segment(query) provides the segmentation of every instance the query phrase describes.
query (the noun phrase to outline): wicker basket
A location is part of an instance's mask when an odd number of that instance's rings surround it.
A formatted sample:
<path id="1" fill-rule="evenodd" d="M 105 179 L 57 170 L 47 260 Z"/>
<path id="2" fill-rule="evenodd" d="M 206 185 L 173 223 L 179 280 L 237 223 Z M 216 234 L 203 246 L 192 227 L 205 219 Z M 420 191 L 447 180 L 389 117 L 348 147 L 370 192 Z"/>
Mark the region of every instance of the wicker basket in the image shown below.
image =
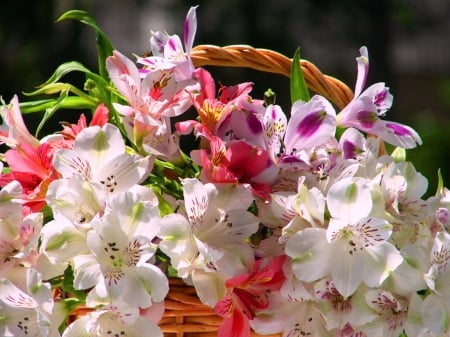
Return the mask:
<path id="1" fill-rule="evenodd" d="M 165 302 L 166 310 L 160 326 L 164 333 L 165 337 L 215 337 L 222 318 L 215 314 L 213 309 L 201 303 L 194 288 L 186 285 L 182 280 L 170 279 L 170 290 Z M 191 57 L 196 67 L 205 66 L 240 67 L 249 68 L 260 71 L 279 74 L 290 77 L 292 59 L 271 50 L 259 49 L 244 45 L 236 45 L 221 47 L 210 45 L 198 45 L 192 51 Z M 312 91 L 325 97 L 339 109 L 345 107 L 353 97 L 353 92 L 343 83 L 337 79 L 322 73 L 315 65 L 308 61 L 301 60 L 302 69 L 308 88 Z M 281 334 L 264 336 L 279 337 Z M 256 337 L 261 335 L 251 333 Z"/>

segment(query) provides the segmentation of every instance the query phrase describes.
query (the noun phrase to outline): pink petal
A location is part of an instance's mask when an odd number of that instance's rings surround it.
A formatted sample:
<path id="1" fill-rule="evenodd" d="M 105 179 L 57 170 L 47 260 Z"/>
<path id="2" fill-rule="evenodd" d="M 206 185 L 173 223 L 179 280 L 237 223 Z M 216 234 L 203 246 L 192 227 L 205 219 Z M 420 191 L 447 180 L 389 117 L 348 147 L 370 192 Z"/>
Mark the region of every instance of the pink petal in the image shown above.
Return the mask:
<path id="1" fill-rule="evenodd" d="M 357 80 L 355 86 L 355 88 L 354 97 L 358 97 L 362 91 L 366 83 L 369 67 L 369 60 L 367 47 L 364 46 L 360 48 L 360 57 L 356 58 L 358 67 Z"/>
<path id="2" fill-rule="evenodd" d="M 196 8 L 199 6 L 193 6 L 189 10 L 185 20 L 183 30 L 184 44 L 186 49 L 186 53 L 189 55 L 193 45 L 193 43 L 197 28 L 197 23 Z"/>
<path id="3" fill-rule="evenodd" d="M 220 337 L 250 337 L 251 335 L 250 330 L 250 326 L 248 318 L 239 310 L 233 310 L 231 315 L 223 320 L 219 328 L 217 336 Z"/>

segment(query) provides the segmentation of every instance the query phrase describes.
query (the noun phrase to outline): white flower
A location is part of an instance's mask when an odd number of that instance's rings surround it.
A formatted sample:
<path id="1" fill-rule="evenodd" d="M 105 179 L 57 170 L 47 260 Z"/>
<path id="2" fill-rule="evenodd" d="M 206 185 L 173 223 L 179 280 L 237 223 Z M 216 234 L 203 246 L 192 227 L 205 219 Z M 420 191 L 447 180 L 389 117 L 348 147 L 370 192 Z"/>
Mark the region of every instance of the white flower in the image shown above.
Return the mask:
<path id="1" fill-rule="evenodd" d="M 331 186 L 327 198 L 327 204 L 332 217 L 327 229 L 317 228 L 307 228 L 299 232 L 288 241 L 286 247 L 286 254 L 293 258 L 293 270 L 298 279 L 309 282 L 318 280 L 329 275 L 338 291 L 345 297 L 352 295 L 362 282 L 369 286 L 378 287 L 402 261 L 402 257 L 395 247 L 387 241 L 392 231 L 386 221 L 368 216 L 372 205 L 370 191 L 363 180 L 344 179 Z"/>
<path id="2" fill-rule="evenodd" d="M 50 284 L 42 282 L 40 274 L 35 269 L 27 269 L 26 278 L 27 288 L 22 290 L 8 279 L 4 278 L 0 279 L 0 335 L 7 337 L 37 337 L 58 336 L 57 327 L 60 322 L 52 321 L 53 302 Z"/>
<path id="3" fill-rule="evenodd" d="M 234 256 L 245 255 L 244 251 L 248 248 L 244 240 L 257 230 L 259 220 L 247 210 L 253 200 L 249 189 L 243 185 L 202 183 L 196 179 L 184 179 L 183 183 L 186 217 L 180 214 L 169 214 L 163 218 L 159 235 L 162 240 L 160 244 L 160 249 L 171 258 L 171 263 L 178 271 L 180 277 L 187 277 L 191 269 L 200 268 L 211 271 L 216 269 L 218 261 L 226 255 Z"/>
<path id="4" fill-rule="evenodd" d="M 72 222 L 74 225 L 82 231 L 86 231 L 91 228 L 90 223 L 96 216 L 101 216 L 106 206 L 106 194 L 100 184 L 86 180 L 78 174 L 75 174 L 66 179 L 59 179 L 52 182 L 49 186 L 46 196 L 47 204 L 52 208 L 53 214 L 58 214 L 62 215 Z"/>
<path id="5" fill-rule="evenodd" d="M 375 320 L 359 328 L 365 332 L 367 336 L 377 336 L 396 337 L 400 336 L 405 327 L 408 313 L 408 303 L 405 299 L 397 298 L 391 293 L 389 291 L 385 291 L 381 289 L 371 289 L 365 295 L 367 303 L 375 312 L 377 316 Z"/>
<path id="6" fill-rule="evenodd" d="M 18 182 L 14 181 L 5 186 L 0 192 L 0 277 L 8 277 L 16 272 L 24 266 L 35 268 L 38 258 L 38 248 L 40 232 L 43 224 L 43 214 L 39 212 L 24 214 L 22 212 L 22 206 L 17 200 L 23 191 Z"/>
<path id="7" fill-rule="evenodd" d="M 161 329 L 153 322 L 139 315 L 139 308 L 130 306 L 125 303 L 111 304 L 106 306 L 100 310 L 91 312 L 76 320 L 65 329 L 62 337 L 72 337 L 87 336 L 91 337 L 116 336 L 151 337 L 163 337 Z"/>
<path id="8" fill-rule="evenodd" d="M 345 325 L 350 324 L 353 326 L 358 326 L 374 320 L 376 316 L 369 306 L 365 302 L 364 296 L 367 289 L 366 287 L 360 287 L 350 296 L 346 298 L 339 293 L 333 282 L 329 278 L 325 278 L 315 283 L 314 288 L 314 294 L 317 300 L 325 321 L 328 330 L 341 329 L 345 327 Z"/>
<path id="9" fill-rule="evenodd" d="M 107 193 L 111 194 L 126 190 L 146 178 L 153 165 L 153 161 L 148 157 L 142 157 L 135 155 L 126 154 L 124 141 L 118 128 L 111 124 L 106 124 L 102 128 L 94 126 L 83 129 L 76 137 L 73 150 L 69 149 L 61 149 L 55 152 L 54 165 L 64 178 L 68 178 L 75 174 L 80 174 L 86 181 L 100 183 Z"/>
<path id="10" fill-rule="evenodd" d="M 111 199 L 110 207 L 104 217 L 97 219 L 92 223 L 93 229 L 87 233 L 87 244 L 93 255 L 83 256 L 76 256 L 75 261 L 75 287 L 79 289 L 85 289 L 93 287 L 98 296 L 111 298 L 126 301 L 130 304 L 144 308 L 149 307 L 153 301 L 162 301 L 168 292 L 168 282 L 166 277 L 160 269 L 149 262 L 154 255 L 156 248 L 152 241 L 158 232 L 160 220 L 159 211 L 152 201 L 142 200 L 141 195 L 130 192 L 124 192 Z"/>

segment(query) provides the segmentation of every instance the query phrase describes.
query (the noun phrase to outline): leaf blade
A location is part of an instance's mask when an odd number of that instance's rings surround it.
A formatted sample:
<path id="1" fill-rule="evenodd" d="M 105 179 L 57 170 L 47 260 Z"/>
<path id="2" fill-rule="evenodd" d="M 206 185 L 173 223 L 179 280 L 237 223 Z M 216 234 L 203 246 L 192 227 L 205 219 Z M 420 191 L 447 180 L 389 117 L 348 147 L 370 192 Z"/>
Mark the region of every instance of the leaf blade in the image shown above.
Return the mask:
<path id="1" fill-rule="evenodd" d="M 307 103 L 310 99 L 309 91 L 305 80 L 301 66 L 300 59 L 300 48 L 297 48 L 294 54 L 292 61 L 290 82 L 290 86 L 291 100 L 293 104 L 296 101 L 301 100 Z"/>

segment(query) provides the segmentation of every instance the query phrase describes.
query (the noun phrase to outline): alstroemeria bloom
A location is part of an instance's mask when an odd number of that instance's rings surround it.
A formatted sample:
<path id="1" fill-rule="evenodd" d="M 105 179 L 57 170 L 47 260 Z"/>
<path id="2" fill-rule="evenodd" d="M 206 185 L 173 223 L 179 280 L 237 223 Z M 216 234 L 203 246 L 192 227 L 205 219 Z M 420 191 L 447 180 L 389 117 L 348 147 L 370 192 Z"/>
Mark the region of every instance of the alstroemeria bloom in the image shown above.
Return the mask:
<path id="1" fill-rule="evenodd" d="M 182 180 L 186 215 L 172 213 L 163 218 L 160 231 L 158 236 L 162 239 L 160 243 L 160 249 L 171 258 L 171 265 L 176 268 L 180 277 L 185 278 L 194 270 L 198 268 L 208 271 L 213 271 L 217 269 L 217 265 L 221 259 L 239 259 L 239 255 L 246 255 L 251 248 L 244 240 L 258 229 L 258 219 L 247 210 L 253 199 L 248 186 L 235 184 L 215 184 L 209 183 L 203 184 L 195 178 Z"/>
<path id="2" fill-rule="evenodd" d="M 184 51 L 181 41 L 178 35 L 173 35 L 169 36 L 167 33 L 159 31 L 152 33 L 152 37 L 150 38 L 151 56 L 138 58 L 137 62 L 145 66 L 139 70 L 143 77 L 149 73 L 156 70 L 165 70 L 163 71 L 173 70 L 176 81 L 180 81 L 192 78 L 192 74 L 194 71 L 194 66 L 190 57 L 191 52 L 197 28 L 197 20 L 196 11 L 197 5 L 189 9 L 184 22 L 183 31 L 183 40 L 186 51 Z"/>
<path id="3" fill-rule="evenodd" d="M 191 156 L 194 162 L 202 167 L 201 176 L 202 180 L 207 182 L 228 183 L 249 183 L 256 194 L 263 197 L 270 192 L 270 184 L 275 178 L 278 172 L 278 168 L 272 163 L 266 151 L 260 148 L 253 146 L 242 140 L 231 141 L 227 144 L 218 137 L 214 136 L 210 140 L 210 150 L 195 150 L 191 151 Z"/>
<path id="4" fill-rule="evenodd" d="M 168 292 L 168 282 L 166 277 L 160 269 L 148 261 L 155 255 L 156 247 L 152 242 L 158 232 L 160 223 L 159 211 L 153 200 L 143 200 L 142 196 L 136 193 L 124 192 L 111 198 L 107 212 L 104 216 L 91 222 L 93 229 L 87 233 L 87 246 L 92 251 L 92 255 L 79 255 L 74 258 L 74 265 L 75 277 L 74 286 L 78 289 L 88 289 L 94 287 L 92 291 L 99 297 L 122 301 L 138 307 L 146 308 L 152 305 L 152 301 L 161 302 Z"/>
<path id="5" fill-rule="evenodd" d="M 394 227 L 394 231 L 392 235 L 392 241 L 397 247 L 401 248 L 405 245 L 414 242 L 421 241 L 423 245 L 428 246 L 428 240 L 424 240 L 425 236 L 431 237 L 429 225 L 424 221 L 432 211 L 431 201 L 422 199 L 428 187 L 428 180 L 421 174 L 417 172 L 411 162 L 403 162 L 397 163 L 393 162 L 386 166 L 381 177 L 379 185 L 384 198 L 385 208 L 387 218 Z"/>
<path id="6" fill-rule="evenodd" d="M 377 83 L 362 91 L 366 83 L 367 76 L 369 65 L 368 53 L 366 47 L 361 47 L 360 52 L 361 56 L 357 58 L 358 70 L 354 98 L 337 116 L 338 125 L 345 127 L 354 127 L 367 133 L 376 135 L 385 141 L 393 145 L 405 148 L 414 148 L 418 144 L 423 143 L 418 135 L 411 127 L 398 123 L 380 119 L 390 107 L 393 99 L 387 87 L 382 83 Z"/>
<path id="7" fill-rule="evenodd" d="M 379 289 L 371 289 L 365 295 L 367 303 L 376 313 L 378 317 L 373 321 L 359 328 L 369 336 L 377 336 L 396 337 L 400 336 L 405 327 L 408 313 L 408 303 L 406 299 L 397 298 L 391 293 L 387 291 Z"/>
<path id="8" fill-rule="evenodd" d="M 40 211 L 45 205 L 45 195 L 50 182 L 60 177 L 59 176 L 52 164 L 54 149 L 50 144 L 46 143 L 39 144 L 36 148 L 26 143 L 21 144 L 17 144 L 15 148 L 6 152 L 6 160 L 11 172 L 2 174 L 0 178 L 0 185 L 4 186 L 8 183 L 14 180 L 19 181 L 23 189 L 23 194 L 21 198 L 30 211 Z"/>
<path id="9" fill-rule="evenodd" d="M 83 336 L 98 337 L 109 336 L 118 337 L 122 336 L 145 337 L 151 336 L 154 337 L 163 337 L 163 333 L 157 324 L 139 315 L 139 308 L 127 305 L 125 302 L 106 305 L 99 310 L 88 313 L 70 324 L 64 332 L 62 337 L 76 337 Z"/>
<path id="10" fill-rule="evenodd" d="M 342 329 L 348 324 L 355 326 L 359 326 L 372 321 L 377 318 L 372 309 L 366 304 L 364 296 L 367 291 L 367 287 L 361 287 L 357 289 L 357 291 L 347 298 L 343 297 L 336 288 L 333 282 L 329 278 L 324 278 L 314 284 L 314 294 L 318 301 L 318 305 L 323 315 L 326 326 L 329 331 L 336 329 Z"/>
<path id="11" fill-rule="evenodd" d="M 84 129 L 88 127 L 85 115 L 81 114 L 78 120 L 77 124 L 62 123 L 63 129 L 61 132 L 65 141 L 69 142 L 74 141 L 77 135 Z M 94 112 L 89 126 L 98 126 L 102 127 L 104 125 L 108 122 L 109 115 L 109 111 L 107 107 L 102 103 L 98 105 L 98 106 Z"/>
<path id="12" fill-rule="evenodd" d="M 331 217 L 327 229 L 317 228 L 307 228 L 300 231 L 288 240 L 285 253 L 293 259 L 293 270 L 297 278 L 306 282 L 315 281 L 329 275 L 336 288 L 342 296 L 347 297 L 353 294 L 362 282 L 369 286 L 378 287 L 401 262 L 403 258 L 394 246 L 387 241 L 393 232 L 386 220 L 370 217 L 370 212 L 373 205 L 370 188 L 362 178 L 351 178 L 341 180 L 333 184 L 328 191 L 327 204 Z"/>
<path id="13" fill-rule="evenodd" d="M 23 120 L 22 113 L 21 114 L 18 98 L 16 94 L 11 101 L 10 105 L 6 105 L 4 101 L 0 100 L 1 105 L 0 112 L 3 122 L 0 126 L 0 144 L 6 144 L 11 147 L 13 147 L 18 144 L 27 144 L 30 146 L 37 147 L 39 144 L 39 140 L 34 137 L 29 131 Z"/>
<path id="14" fill-rule="evenodd" d="M 9 106 L 2 106 L 0 112 L 3 119 L 3 123 L 0 127 L 0 143 L 5 143 L 12 148 L 6 152 L 6 160 L 11 171 L 7 173 L 2 174 L 0 178 L 0 186 L 4 186 L 14 180 L 19 181 L 23 189 L 23 194 L 22 198 L 31 211 L 40 211 L 45 205 L 45 194 L 49 183 L 58 177 L 52 164 L 54 149 L 50 144 L 45 143 L 40 143 L 28 130 L 23 120 L 17 96 L 14 96 Z"/>
<path id="15" fill-rule="evenodd" d="M 101 184 L 87 181 L 80 174 L 75 174 L 68 178 L 55 180 L 50 185 L 46 196 L 47 204 L 52 210 L 54 215 L 58 214 L 62 215 L 72 222 L 74 225 L 82 231 L 86 231 L 91 228 L 90 222 L 96 217 L 102 216 L 106 205 L 107 193 L 103 188 Z"/>
<path id="16" fill-rule="evenodd" d="M 270 194 L 271 199 L 270 203 L 258 202 L 258 216 L 261 220 L 263 224 L 270 228 L 277 228 L 282 229 L 282 235 L 279 242 L 284 244 L 290 236 L 295 234 L 300 230 L 307 227 L 321 227 L 324 225 L 325 203 L 325 199 L 321 191 L 314 187 L 310 189 L 306 186 L 304 177 L 298 178 L 297 189 L 297 193 L 277 192 Z"/>
<path id="17" fill-rule="evenodd" d="M 194 69 L 190 56 L 196 29 L 196 18 L 195 7 L 192 7 L 186 18 L 184 28 L 184 37 L 186 48 L 186 55 L 184 52 L 179 37 L 175 35 L 170 37 L 163 33 L 155 33 L 151 41 L 151 45 L 153 56 L 146 58 L 139 58 L 138 62 L 145 66 L 141 70 L 129 59 L 116 50 L 106 61 L 106 66 L 112 81 L 121 94 L 127 99 L 128 105 L 114 103 L 114 107 L 122 116 L 122 122 L 126 129 L 128 137 L 139 149 L 143 149 L 143 144 L 149 143 L 150 153 L 159 153 L 170 158 L 179 151 L 173 150 L 178 146 L 171 136 L 170 123 L 163 118 L 177 116 L 188 110 L 191 105 L 190 91 L 198 89 L 193 75 Z M 153 142 L 153 138 L 162 138 L 156 142 Z"/>
<path id="18" fill-rule="evenodd" d="M 9 280 L 4 278 L 0 278 L 0 334 L 3 336 L 26 337 L 54 337 L 59 336 L 57 328 L 61 322 L 52 322 L 53 302 L 50 284 L 42 282 L 40 274 L 35 269 L 28 269 L 26 276 L 26 289 L 21 289 Z"/>
<path id="19" fill-rule="evenodd" d="M 23 212 L 21 203 L 19 202 L 22 189 L 17 181 L 13 181 L 0 191 L 0 277 L 9 277 L 9 275 L 14 275 L 19 278 L 25 267 L 36 267 L 38 256 L 39 235 L 43 224 L 43 214 L 38 212 L 33 213 Z"/>
<path id="20" fill-rule="evenodd" d="M 191 105 L 191 100 L 189 91 L 195 87 L 188 89 L 189 86 L 195 85 L 195 81 L 191 79 L 186 79 L 179 82 L 175 81 L 174 75 L 162 70 L 156 70 L 149 73 L 141 80 L 138 68 L 132 61 L 117 51 L 114 51 L 112 56 L 107 59 L 107 67 L 109 75 L 117 88 L 128 101 L 128 105 L 114 103 L 114 107 L 122 116 L 122 122 L 126 129 L 128 138 L 139 148 L 142 148 L 144 143 L 154 137 L 163 138 L 160 142 L 171 141 L 171 132 L 170 127 L 164 127 L 163 123 L 168 124 L 164 119 L 168 117 L 178 116 L 187 110 Z M 155 149 L 169 156 L 173 153 L 165 153 L 164 147 Z"/>
<path id="21" fill-rule="evenodd" d="M 233 86 L 221 86 L 218 93 L 218 97 L 216 97 L 216 86 L 212 75 L 206 70 L 202 68 L 197 68 L 194 74 L 200 86 L 200 90 L 191 92 L 193 104 L 201 121 L 181 121 L 176 124 L 177 130 L 182 134 L 188 134 L 193 127 L 196 135 L 202 135 L 208 138 L 212 135 L 221 136 L 225 134 L 226 130 L 220 130 L 223 123 L 229 119 L 232 110 L 239 109 L 239 105 L 235 106 L 237 101 L 241 101 L 240 98 L 247 98 L 253 87 L 252 83 L 248 82 L 243 83 Z"/>
<path id="22" fill-rule="evenodd" d="M 130 155 L 126 153 L 124 141 L 118 128 L 111 124 L 106 124 L 102 127 L 94 126 L 83 129 L 76 137 L 73 149 L 60 149 L 55 152 L 54 165 L 57 170 L 64 178 L 68 178 L 75 174 L 78 174 L 88 181 L 93 182 L 100 183 L 106 191 L 110 194 L 118 193 L 129 188 L 145 179 L 152 168 L 153 162 L 150 157 L 143 157 L 136 155 Z"/>
<path id="23" fill-rule="evenodd" d="M 266 309 L 269 305 L 268 296 L 271 291 L 279 290 L 285 279 L 282 269 L 286 256 L 278 256 L 268 261 L 261 259 L 255 261 L 251 272 L 244 274 L 238 275 L 226 281 L 226 286 L 229 292 L 215 305 L 215 312 L 224 318 L 218 332 L 218 337 L 250 337 L 250 322 L 255 316 L 256 311 Z"/>

